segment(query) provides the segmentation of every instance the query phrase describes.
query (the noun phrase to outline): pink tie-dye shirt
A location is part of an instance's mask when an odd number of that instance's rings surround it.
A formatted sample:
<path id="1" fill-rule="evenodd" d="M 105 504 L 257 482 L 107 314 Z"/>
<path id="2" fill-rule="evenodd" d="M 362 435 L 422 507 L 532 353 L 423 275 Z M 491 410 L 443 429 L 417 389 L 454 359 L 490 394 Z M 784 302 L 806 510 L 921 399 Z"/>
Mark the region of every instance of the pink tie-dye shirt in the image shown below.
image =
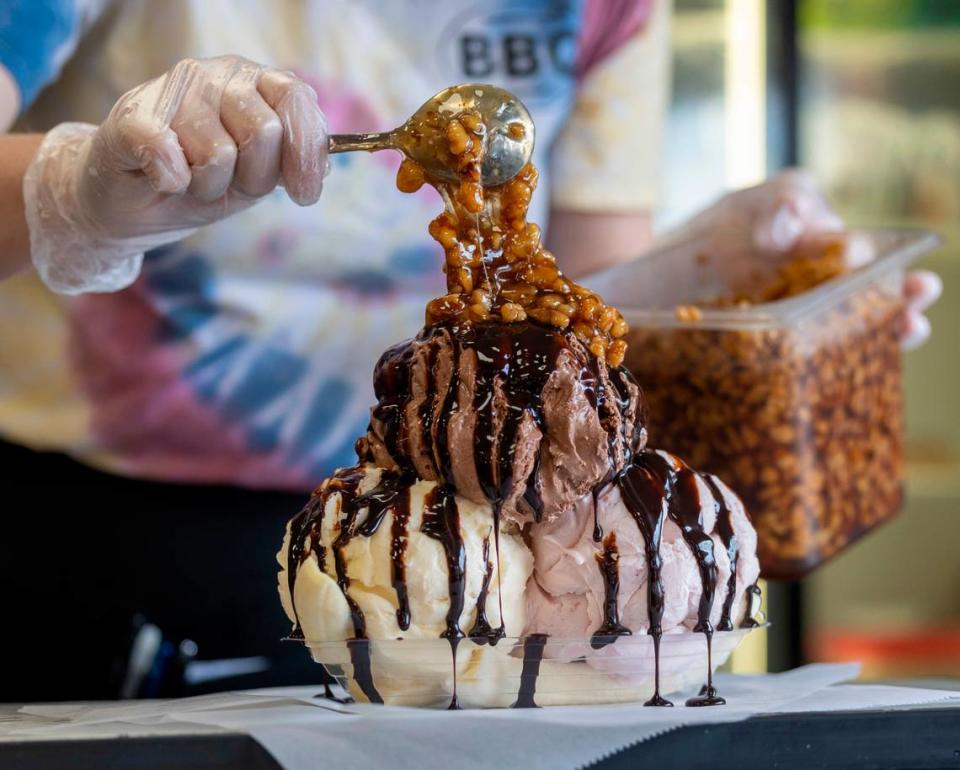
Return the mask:
<path id="1" fill-rule="evenodd" d="M 30 274 L 0 285 L 0 436 L 28 446 L 59 450 L 114 472 L 150 478 L 304 490 L 335 468 L 353 462 L 353 443 L 368 421 L 373 363 L 382 350 L 419 329 L 426 299 L 442 291 L 441 256 L 425 230 L 441 204 L 432 190 L 403 196 L 394 189 L 397 156 L 336 155 L 320 204 L 301 210 L 278 191 L 247 211 L 147 256 L 141 277 L 131 288 L 114 294 L 66 298 L 53 296 Z M 26 107 L 20 126 L 40 131 L 64 119 L 98 122 L 121 93 L 186 58 L 232 53 L 297 72 L 314 86 L 333 131 L 383 130 L 397 124 L 428 96 L 448 84 L 472 80 L 497 82 L 520 95 L 535 116 L 542 183 L 531 215 L 545 225 L 549 202 L 585 210 L 641 210 L 655 204 L 662 113 L 666 89 L 668 4 L 657 0 L 327 0 L 272 2 L 248 0 L 29 0 L 0 15 L 0 63 L 15 76 Z"/>

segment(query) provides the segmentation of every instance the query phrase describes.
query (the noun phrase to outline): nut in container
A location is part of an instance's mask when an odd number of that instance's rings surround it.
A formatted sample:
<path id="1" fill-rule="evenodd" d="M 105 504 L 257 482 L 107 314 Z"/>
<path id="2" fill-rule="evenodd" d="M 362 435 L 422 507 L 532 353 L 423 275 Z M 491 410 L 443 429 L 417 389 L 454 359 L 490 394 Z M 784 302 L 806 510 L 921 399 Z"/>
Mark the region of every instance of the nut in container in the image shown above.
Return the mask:
<path id="1" fill-rule="evenodd" d="M 695 465 L 728 480 L 742 495 L 758 532 L 760 564 L 765 577 L 791 580 L 804 575 L 898 512 L 902 502 L 904 428 L 900 340 L 904 268 L 940 242 L 932 233 L 902 229 L 876 229 L 845 236 L 859 239 L 873 256 L 863 267 L 837 270 L 836 254 L 800 255 L 775 267 L 764 264 L 753 276 L 750 296 L 743 294 L 743 274 L 702 253 L 665 250 L 597 277 L 591 285 L 619 305 L 630 328 L 626 362 L 643 387 L 649 407 L 650 443 L 674 448 Z"/>

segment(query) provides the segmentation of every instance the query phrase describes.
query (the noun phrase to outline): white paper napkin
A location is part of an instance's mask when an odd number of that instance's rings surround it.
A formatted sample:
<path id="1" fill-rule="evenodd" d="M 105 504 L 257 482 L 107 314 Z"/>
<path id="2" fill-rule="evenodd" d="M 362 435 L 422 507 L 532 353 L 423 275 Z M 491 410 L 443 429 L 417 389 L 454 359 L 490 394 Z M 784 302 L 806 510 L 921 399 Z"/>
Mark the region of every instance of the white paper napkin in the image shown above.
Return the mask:
<path id="1" fill-rule="evenodd" d="M 486 710 L 450 712 L 359 704 L 340 704 L 315 697 L 320 687 L 275 688 L 177 700 L 113 704 L 27 706 L 20 713 L 32 719 L 19 730 L 23 737 L 54 739 L 86 733 L 91 737 L 104 737 L 112 727 L 115 735 L 157 732 L 221 729 L 251 734 L 288 770 L 315 769 L 321 756 L 324 766 L 414 768 L 421 770 L 439 770 L 453 766 L 465 770 L 522 764 L 526 770 L 574 770 L 668 731 L 686 725 L 740 721 L 759 714 L 860 709 L 917 705 L 959 697 L 957 692 L 883 686 L 838 684 L 857 676 L 858 666 L 819 664 L 780 674 L 754 675 L 719 675 L 715 680 L 728 705 L 719 707 L 658 709 L 632 705 L 576 706 L 521 710 Z M 18 728 L 7 726 L 7 737 L 16 737 Z"/>
<path id="2" fill-rule="evenodd" d="M 813 665 L 778 675 L 718 676 L 717 683 L 728 704 L 722 707 L 657 709 L 633 705 L 558 707 L 541 709 L 441 712 L 407 708 L 387 708 L 362 704 L 319 711 L 300 701 L 236 709 L 180 714 L 181 719 L 247 732 L 256 739 L 288 770 L 315 768 L 319 756 L 332 766 L 412 768 L 440 770 L 455 766 L 462 770 L 523 765 L 526 770 L 574 770 L 621 750 L 683 725 L 740 721 L 762 713 L 865 708 L 933 702 L 951 697 L 950 692 L 867 686 L 831 686 L 857 676 L 858 665 Z"/>

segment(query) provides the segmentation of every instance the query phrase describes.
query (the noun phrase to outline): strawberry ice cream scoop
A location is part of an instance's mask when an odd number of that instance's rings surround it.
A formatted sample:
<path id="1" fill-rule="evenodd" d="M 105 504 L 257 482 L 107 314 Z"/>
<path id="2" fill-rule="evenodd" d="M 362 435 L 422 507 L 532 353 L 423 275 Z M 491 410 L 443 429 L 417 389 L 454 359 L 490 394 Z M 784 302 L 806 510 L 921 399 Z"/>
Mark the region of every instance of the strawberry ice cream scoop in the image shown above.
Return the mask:
<path id="1" fill-rule="evenodd" d="M 535 566 L 527 587 L 527 634 L 544 633 L 554 640 L 547 645 L 546 657 L 568 661 L 583 657 L 591 665 L 603 668 L 616 667 L 617 643 L 623 637 L 646 634 L 655 636 L 685 631 L 712 632 L 731 630 L 751 621 L 754 610 L 750 605 L 759 574 L 755 531 L 739 498 L 716 477 L 695 472 L 672 454 L 651 450 L 639 453 L 624 473 L 596 494 L 581 497 L 568 514 L 532 526 L 529 538 Z"/>

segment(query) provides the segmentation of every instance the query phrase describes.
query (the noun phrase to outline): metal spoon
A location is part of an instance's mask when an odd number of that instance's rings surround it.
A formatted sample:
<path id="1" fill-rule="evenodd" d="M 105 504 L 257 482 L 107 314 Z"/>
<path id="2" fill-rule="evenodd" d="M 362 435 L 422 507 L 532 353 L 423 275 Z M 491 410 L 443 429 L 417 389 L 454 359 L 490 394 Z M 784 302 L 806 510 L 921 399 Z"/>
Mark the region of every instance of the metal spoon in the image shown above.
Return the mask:
<path id="1" fill-rule="evenodd" d="M 516 96 L 506 90 L 489 84 L 466 83 L 444 89 L 425 102 L 405 124 L 391 131 L 380 133 L 350 134 L 334 134 L 329 137 L 329 152 L 374 151 L 385 149 L 399 150 L 423 166 L 429 176 L 450 181 L 457 181 L 456 172 L 444 163 L 445 153 L 439 152 L 422 130 L 423 120 L 427 113 L 434 111 L 444 114 L 456 114 L 466 109 L 478 109 L 487 129 L 487 147 L 481 169 L 482 183 L 486 186 L 496 186 L 512 179 L 530 160 L 534 145 L 534 125 L 528 110 Z"/>

